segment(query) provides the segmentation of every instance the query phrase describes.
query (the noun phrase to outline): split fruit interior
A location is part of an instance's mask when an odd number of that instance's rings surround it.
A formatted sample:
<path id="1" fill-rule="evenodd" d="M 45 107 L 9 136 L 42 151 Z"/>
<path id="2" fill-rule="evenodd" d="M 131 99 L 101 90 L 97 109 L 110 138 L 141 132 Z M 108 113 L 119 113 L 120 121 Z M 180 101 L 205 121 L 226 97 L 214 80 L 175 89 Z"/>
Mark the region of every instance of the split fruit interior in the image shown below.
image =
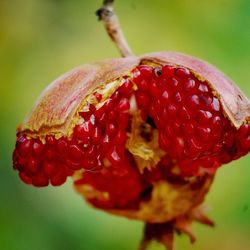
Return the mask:
<path id="1" fill-rule="evenodd" d="M 156 205 L 151 200 L 167 199 L 165 206 L 172 206 L 177 213 L 185 213 L 178 210 L 178 199 L 190 200 L 187 206 L 182 202 L 180 206 L 187 210 L 201 202 L 211 183 L 213 175 L 220 166 L 247 154 L 250 148 L 249 102 L 236 87 L 231 96 L 245 100 L 245 109 L 237 110 L 234 114 L 223 101 L 228 97 L 217 91 L 219 85 L 215 86 L 206 77 L 209 73 L 205 63 L 183 55 L 178 55 L 191 63 L 181 63 L 173 55 L 165 60 L 153 56 L 137 59 L 119 75 L 114 78 L 107 76 L 102 79 L 98 72 L 93 71 L 93 77 L 100 83 L 84 88 L 85 95 L 71 95 L 68 101 L 60 91 L 69 92 L 74 86 L 73 82 L 80 82 L 83 77 L 88 83 L 88 75 L 82 75 L 74 71 L 46 90 L 37 105 L 17 133 L 16 145 L 13 155 L 13 164 L 23 182 L 39 187 L 51 184 L 55 186 L 63 184 L 69 176 L 73 176 L 75 186 L 93 206 L 114 212 L 121 211 L 139 211 L 146 204 Z M 66 107 L 61 109 L 67 116 L 63 122 L 64 130 L 60 129 L 62 124 L 56 124 L 54 117 L 50 125 L 50 111 L 60 98 L 65 98 L 65 102 L 72 103 L 78 98 L 82 99 L 69 111 Z M 123 215 L 155 222 L 155 218 L 149 213 L 157 211 L 156 207 L 145 216 L 129 213 Z M 224 89 L 230 89 L 232 82 L 222 83 Z M 246 113 L 237 124 L 236 118 L 240 116 L 240 112 Z M 195 70 L 199 65 L 205 76 Z M 62 90 L 62 84 L 67 85 L 68 90 Z M 163 222 L 175 216 L 164 217 Z"/>

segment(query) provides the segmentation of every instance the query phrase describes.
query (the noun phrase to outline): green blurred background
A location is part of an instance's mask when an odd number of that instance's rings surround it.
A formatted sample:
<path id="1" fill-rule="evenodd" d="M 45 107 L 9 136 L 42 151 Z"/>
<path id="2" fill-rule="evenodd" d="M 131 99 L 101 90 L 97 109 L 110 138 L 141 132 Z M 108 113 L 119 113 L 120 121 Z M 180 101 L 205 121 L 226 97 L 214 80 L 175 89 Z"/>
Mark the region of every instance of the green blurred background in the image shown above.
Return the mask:
<path id="1" fill-rule="evenodd" d="M 115 48 L 105 33 L 101 23 L 97 22 L 94 12 L 101 5 L 101 0 L 88 1 L 84 0 L 0 0 L 0 122 L 0 249 L 9 250 L 135 250 L 142 234 L 143 223 L 112 216 L 88 207 L 79 195 L 73 191 L 70 180 L 64 187 L 37 189 L 24 185 L 18 178 L 17 173 L 12 170 L 11 155 L 14 145 L 16 125 L 21 122 L 25 114 L 31 107 L 39 94 L 51 81 L 64 72 L 80 64 L 101 59 L 119 56 Z M 250 98 L 249 80 L 250 76 L 250 0 L 215 0 L 211 1 L 189 0 L 132 0 L 122 1 L 117 0 L 115 6 L 130 44 L 136 54 L 152 51 L 171 50 L 181 51 L 207 60 L 218 66 L 237 82 Z M 187 238 L 181 235 L 176 241 L 176 250 L 218 250 L 250 250 L 250 157 L 248 156 L 219 170 L 213 187 L 205 202 L 211 205 L 210 215 L 218 224 L 214 230 L 198 225 L 193 226 L 199 239 L 194 246 L 190 245 Z M 150 249 L 159 250 L 164 248 L 155 242 Z"/>

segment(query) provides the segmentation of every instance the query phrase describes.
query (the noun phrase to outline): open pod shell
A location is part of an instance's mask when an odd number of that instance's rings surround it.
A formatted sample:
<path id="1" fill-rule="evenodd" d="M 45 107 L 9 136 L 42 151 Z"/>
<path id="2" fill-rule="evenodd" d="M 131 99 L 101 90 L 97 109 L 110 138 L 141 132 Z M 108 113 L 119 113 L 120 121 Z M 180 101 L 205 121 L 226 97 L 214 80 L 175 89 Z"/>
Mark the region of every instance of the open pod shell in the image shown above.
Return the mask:
<path id="1" fill-rule="evenodd" d="M 111 88 L 107 94 L 107 98 L 119 87 L 120 81 L 115 81 L 126 75 L 130 75 L 132 70 L 140 64 L 145 64 L 162 65 L 167 64 L 186 67 L 201 81 L 207 81 L 216 96 L 218 97 L 223 108 L 224 114 L 235 128 L 239 128 L 242 124 L 250 122 L 250 102 L 237 86 L 221 72 L 213 66 L 199 59 L 175 52 L 159 52 L 136 57 L 131 57 L 107 60 L 105 61 L 81 66 L 65 74 L 48 86 L 40 97 L 32 110 L 28 115 L 19 129 L 20 131 L 24 131 L 28 136 L 42 138 L 48 134 L 54 135 L 58 138 L 62 136 L 70 136 L 74 126 L 77 122 L 78 111 L 85 107 L 87 98 L 95 91 L 105 87 L 107 83 L 114 82 Z M 115 214 L 125 216 L 129 218 L 138 219 L 153 223 L 160 223 L 172 220 L 177 217 L 186 213 L 191 209 L 203 202 L 204 196 L 208 191 L 213 179 L 213 175 L 202 179 L 194 179 L 184 185 L 171 184 L 167 182 L 163 181 L 154 184 L 151 196 L 149 200 L 140 202 L 138 209 L 132 210 L 114 209 L 106 211 Z M 81 193 L 85 196 L 85 192 L 81 187 L 77 187 L 77 191 Z M 78 178 L 76 173 L 75 179 Z"/>

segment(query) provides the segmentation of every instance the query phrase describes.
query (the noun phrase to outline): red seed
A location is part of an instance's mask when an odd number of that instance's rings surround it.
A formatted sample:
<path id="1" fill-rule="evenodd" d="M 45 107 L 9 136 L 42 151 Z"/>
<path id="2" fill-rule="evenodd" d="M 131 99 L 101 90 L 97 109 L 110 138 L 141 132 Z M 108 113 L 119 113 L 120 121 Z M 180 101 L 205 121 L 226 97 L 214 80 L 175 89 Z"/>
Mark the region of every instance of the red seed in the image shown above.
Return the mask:
<path id="1" fill-rule="evenodd" d="M 209 107 L 212 103 L 213 99 L 213 97 L 209 95 L 202 95 L 201 94 L 200 99 L 201 104 L 205 106 L 205 107 Z"/>
<path id="2" fill-rule="evenodd" d="M 215 129 L 221 129 L 223 125 L 222 122 L 222 120 L 220 116 L 214 116 L 212 120 L 212 124 L 211 124 L 214 130 Z"/>
<path id="3" fill-rule="evenodd" d="M 85 140 L 86 137 L 90 137 L 92 135 L 93 129 L 93 124 L 89 121 L 87 121 L 80 125 L 77 125 L 74 129 L 74 136 L 79 140 L 83 140 L 81 141 Z"/>
<path id="4" fill-rule="evenodd" d="M 192 157 L 194 158 L 199 156 L 201 152 L 202 148 L 198 141 L 193 138 L 189 138 L 191 139 L 187 140 L 187 146 L 185 152 L 188 158 Z"/>
<path id="5" fill-rule="evenodd" d="M 200 84 L 198 89 L 199 89 L 200 92 L 208 92 L 209 90 L 208 91 L 208 86 L 204 84 Z"/>
<path id="6" fill-rule="evenodd" d="M 135 68 L 132 72 L 133 77 L 133 81 L 137 84 L 139 84 L 141 80 L 142 79 L 141 74 L 138 68 Z"/>
<path id="7" fill-rule="evenodd" d="M 170 147 L 171 156 L 174 157 L 180 157 L 182 155 L 184 148 L 184 142 L 183 138 L 179 137 L 178 137 L 174 139 L 173 138 L 171 149 Z"/>
<path id="8" fill-rule="evenodd" d="M 172 117 L 176 116 L 177 112 L 177 107 L 175 105 L 171 104 L 167 107 L 167 109 L 169 116 L 169 117 L 174 118 Z"/>
<path id="9" fill-rule="evenodd" d="M 147 91 L 150 85 L 151 84 L 147 81 L 149 80 L 143 80 L 145 79 L 142 80 L 137 84 L 140 91 Z"/>
<path id="10" fill-rule="evenodd" d="M 26 167 L 28 160 L 28 158 L 25 158 L 19 157 L 18 162 L 19 163 L 19 167 L 22 167 L 19 169 L 23 169 L 21 168 Z"/>
<path id="11" fill-rule="evenodd" d="M 121 129 L 119 129 L 117 135 L 116 133 L 116 137 L 114 139 L 115 144 L 116 144 L 120 145 L 125 143 L 127 138 L 126 131 L 125 131 Z"/>
<path id="12" fill-rule="evenodd" d="M 116 134 L 117 129 L 115 124 L 111 123 L 110 123 L 106 125 L 106 133 L 110 136 L 112 136 Z"/>
<path id="13" fill-rule="evenodd" d="M 175 134 L 172 124 L 167 124 L 165 128 L 165 131 L 164 131 L 166 135 L 164 136 L 166 136 L 170 139 L 173 140 L 171 139 L 175 138 Z"/>
<path id="14" fill-rule="evenodd" d="M 129 115 L 126 113 L 121 113 L 120 115 L 119 113 L 118 120 L 118 124 L 120 129 L 124 129 L 124 131 L 127 127 L 129 119 Z"/>
<path id="15" fill-rule="evenodd" d="M 122 98 L 119 102 L 117 107 L 117 111 L 120 112 L 124 112 L 129 110 L 130 106 L 129 100 L 126 98 Z"/>
<path id="16" fill-rule="evenodd" d="M 167 150 L 168 150 L 171 144 L 167 137 L 164 133 L 160 133 L 159 138 L 159 144 L 162 149 Z"/>
<path id="17" fill-rule="evenodd" d="M 103 106 L 97 109 L 96 110 L 94 113 L 95 116 L 97 120 L 105 113 L 105 107 Z M 87 121 L 89 119 L 88 117 Z M 92 115 L 91 113 L 90 115 Z"/>
<path id="18" fill-rule="evenodd" d="M 67 177 L 65 172 L 63 171 L 59 172 L 55 175 L 53 176 L 52 176 L 50 181 L 53 186 L 57 186 L 61 185 L 65 182 Z"/>
<path id="19" fill-rule="evenodd" d="M 97 151 L 97 149 L 98 147 L 94 145 L 90 146 L 84 153 L 84 157 L 86 157 L 90 158 L 95 157 L 95 155 Z"/>
<path id="20" fill-rule="evenodd" d="M 201 126 L 197 127 L 197 139 L 203 141 L 203 142 L 207 142 L 211 140 L 211 129 L 208 127 L 199 127 Z"/>
<path id="21" fill-rule="evenodd" d="M 65 156 L 67 153 L 68 147 L 68 143 L 66 139 L 62 138 L 60 138 L 57 144 L 57 149 L 58 153 L 62 156 Z"/>
<path id="22" fill-rule="evenodd" d="M 191 95 L 193 96 L 189 96 L 187 100 L 187 104 L 189 107 L 194 109 L 199 107 L 200 103 L 200 101 L 199 96 L 195 95 Z"/>
<path id="23" fill-rule="evenodd" d="M 53 162 L 45 162 L 43 165 L 43 171 L 48 177 L 53 176 L 56 172 L 57 169 L 55 163 Z"/>
<path id="24" fill-rule="evenodd" d="M 133 86 L 132 82 L 128 79 L 125 79 L 125 81 L 121 86 L 119 89 L 119 93 L 124 96 L 126 97 L 130 97 L 130 94 L 131 96 L 133 89 L 132 90 Z"/>
<path id="25" fill-rule="evenodd" d="M 101 136 L 101 132 L 100 128 L 96 127 L 95 127 L 93 132 L 92 139 L 93 143 L 100 143 Z"/>
<path id="26" fill-rule="evenodd" d="M 89 111 L 85 111 L 83 112 L 79 112 L 79 114 L 85 121 L 89 120 L 90 117 L 92 113 Z"/>
<path id="27" fill-rule="evenodd" d="M 45 139 L 46 139 L 46 144 L 53 146 L 55 145 L 56 141 L 57 140 L 53 137 L 55 136 L 49 135 L 47 135 Z"/>
<path id="28" fill-rule="evenodd" d="M 144 107 L 150 104 L 150 99 L 147 93 L 143 92 L 137 92 L 136 95 L 136 101 L 139 107 Z"/>
<path id="29" fill-rule="evenodd" d="M 31 184 L 32 182 L 32 178 L 28 176 L 25 172 L 19 172 L 19 176 L 22 181 L 27 184 Z"/>
<path id="30" fill-rule="evenodd" d="M 186 78 L 190 76 L 190 72 L 189 69 L 185 68 L 180 68 L 182 67 L 178 68 L 175 70 L 175 75 L 181 78 Z"/>
<path id="31" fill-rule="evenodd" d="M 173 76 L 175 71 L 175 67 L 174 66 L 166 65 L 162 67 L 162 77 L 167 78 L 168 78 Z"/>
<path id="32" fill-rule="evenodd" d="M 169 94 L 167 90 L 163 91 L 161 98 L 161 101 L 162 105 L 166 105 L 170 100 L 169 98 Z"/>
<path id="33" fill-rule="evenodd" d="M 244 138 L 240 138 L 240 144 L 241 148 L 247 152 L 250 150 L 250 135 L 247 136 L 249 137 Z"/>
<path id="34" fill-rule="evenodd" d="M 91 121 L 87 121 L 88 122 L 84 122 L 82 125 L 83 132 L 84 136 L 91 136 L 91 135 L 93 131 L 93 123 L 92 125 Z"/>
<path id="35" fill-rule="evenodd" d="M 85 159 L 82 161 L 83 168 L 87 170 L 93 170 L 98 168 L 98 165 L 96 159 L 87 158 L 83 158 Z"/>
<path id="36" fill-rule="evenodd" d="M 38 157 L 42 155 L 44 151 L 44 145 L 39 141 L 35 141 L 33 145 L 33 154 Z"/>
<path id="37" fill-rule="evenodd" d="M 243 125 L 239 128 L 239 129 L 237 133 L 238 135 L 238 137 L 243 138 L 245 138 L 249 136 L 250 132 L 250 125 L 245 124 Z"/>
<path id="38" fill-rule="evenodd" d="M 153 75 L 153 68 L 149 66 L 145 65 L 142 65 L 137 67 L 140 72 L 140 73 L 143 78 L 150 79 Z"/>
<path id="39" fill-rule="evenodd" d="M 183 87 L 184 90 L 190 92 L 190 91 L 194 91 L 196 88 L 196 83 L 194 79 L 190 78 L 188 80 L 187 78 L 184 82 Z"/>
<path id="40" fill-rule="evenodd" d="M 104 110 L 109 111 L 111 111 L 112 110 L 114 105 L 114 101 L 110 98 L 111 99 L 106 100 L 103 106 Z"/>
<path id="41" fill-rule="evenodd" d="M 110 112 L 109 110 L 108 116 L 107 114 L 108 120 L 112 122 L 112 121 L 117 119 L 117 112 L 113 110 L 111 110 Z"/>
<path id="42" fill-rule="evenodd" d="M 200 110 L 198 112 L 198 119 L 199 123 L 205 124 L 209 123 L 209 122 L 212 117 L 212 113 L 208 111 Z"/>
<path id="43" fill-rule="evenodd" d="M 224 132 L 223 139 L 223 144 L 227 146 L 229 148 L 233 146 L 235 138 L 234 134 L 230 133 L 231 132 L 226 132 L 225 134 Z"/>
<path id="44" fill-rule="evenodd" d="M 173 99 L 175 103 L 180 103 L 182 100 L 183 99 L 181 94 L 178 92 L 174 95 Z"/>
<path id="45" fill-rule="evenodd" d="M 232 162 L 232 156 L 227 152 L 226 151 L 222 152 L 219 156 L 219 159 L 222 164 L 225 164 L 230 162 L 231 160 Z"/>
<path id="46" fill-rule="evenodd" d="M 96 92 L 93 94 L 95 96 L 98 102 L 100 102 L 102 99 L 102 95 L 100 93 Z"/>
<path id="47" fill-rule="evenodd" d="M 108 147 L 108 145 L 109 145 L 111 141 L 109 136 L 106 134 L 103 138 L 102 143 L 104 147 Z"/>
<path id="48" fill-rule="evenodd" d="M 177 90 L 177 88 L 179 85 L 179 83 L 177 79 L 175 78 L 171 78 L 167 80 L 167 85 L 168 89 L 172 92 Z"/>
<path id="49" fill-rule="evenodd" d="M 156 82 L 152 81 L 149 87 L 149 93 L 153 99 L 161 93 L 161 90 Z"/>
<path id="50" fill-rule="evenodd" d="M 27 164 L 27 168 L 31 173 L 35 173 L 38 169 L 38 164 L 39 164 L 37 160 L 32 157 L 30 158 L 29 159 Z"/>
<path id="51" fill-rule="evenodd" d="M 83 162 L 84 158 L 82 161 L 78 162 L 74 162 L 70 160 L 66 160 L 66 163 L 71 170 L 76 171 L 82 169 L 80 168 L 84 168 Z"/>
<path id="52" fill-rule="evenodd" d="M 41 187 L 47 186 L 49 184 L 49 180 L 48 179 L 45 175 L 44 173 L 40 172 L 33 176 L 32 181 L 32 183 L 34 186 Z"/>
<path id="53" fill-rule="evenodd" d="M 222 143 L 218 143 L 214 145 L 213 149 L 213 153 L 220 153 L 223 148 L 223 147 Z"/>
<path id="54" fill-rule="evenodd" d="M 220 164 L 217 159 L 218 158 L 212 157 L 207 157 L 205 158 L 204 158 L 202 162 L 202 166 L 205 168 L 209 168 L 211 169 L 211 168 L 213 169 L 212 172 L 213 170 L 212 174 L 220 165 Z"/>
<path id="55" fill-rule="evenodd" d="M 186 138 L 190 138 L 190 136 L 193 136 L 194 132 L 194 128 L 195 128 L 194 124 L 190 121 L 191 122 L 187 122 L 182 125 L 182 132 L 185 136 L 186 134 Z"/>
<path id="56" fill-rule="evenodd" d="M 218 111 L 220 110 L 220 104 L 218 98 L 214 97 L 211 105 L 213 110 Z"/>
<path id="57" fill-rule="evenodd" d="M 106 123 L 107 119 L 108 118 L 106 113 L 104 113 L 100 116 L 99 121 L 99 123 L 104 124 Z"/>
<path id="58" fill-rule="evenodd" d="M 83 153 L 80 148 L 76 145 L 70 145 L 69 148 L 69 154 L 70 160 L 75 161 L 73 162 L 78 162 L 82 159 L 83 155 Z"/>
<path id="59" fill-rule="evenodd" d="M 111 163 L 112 164 L 116 165 L 117 164 L 121 163 L 122 159 L 122 155 L 120 151 L 119 153 L 118 150 L 116 147 L 114 147 L 108 152 L 107 157 L 108 159 Z"/>
<path id="60" fill-rule="evenodd" d="M 178 120 L 177 120 L 173 122 L 172 125 L 174 131 L 176 136 L 178 136 L 180 132 L 181 124 Z"/>
<path id="61" fill-rule="evenodd" d="M 45 158 L 50 160 L 55 158 L 56 156 L 56 152 L 54 148 L 48 146 L 46 149 L 45 156 L 44 155 Z"/>
<path id="62" fill-rule="evenodd" d="M 32 141 L 30 139 L 26 139 L 26 138 L 21 142 L 22 143 L 18 145 L 18 151 L 21 156 L 27 157 L 32 154 Z"/>
<path id="63" fill-rule="evenodd" d="M 183 106 L 179 109 L 178 114 L 178 115 L 181 120 L 181 121 L 185 121 L 190 119 L 191 117 L 189 112 L 185 106 Z"/>

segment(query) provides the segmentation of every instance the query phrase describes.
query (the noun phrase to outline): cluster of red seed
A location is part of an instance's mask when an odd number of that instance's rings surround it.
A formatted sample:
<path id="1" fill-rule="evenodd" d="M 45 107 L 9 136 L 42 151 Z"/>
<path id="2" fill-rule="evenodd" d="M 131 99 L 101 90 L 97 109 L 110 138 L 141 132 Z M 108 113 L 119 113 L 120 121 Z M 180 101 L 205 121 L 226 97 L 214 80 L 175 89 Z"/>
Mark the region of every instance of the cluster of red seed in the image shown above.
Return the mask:
<path id="1" fill-rule="evenodd" d="M 66 140 L 63 139 L 59 141 L 55 140 L 54 136 L 46 136 L 46 144 L 44 144 L 38 139 L 28 138 L 22 134 L 18 134 L 17 139 L 16 146 L 15 150 L 13 154 L 13 163 L 14 169 L 18 169 L 20 178 L 27 184 L 32 184 L 35 186 L 47 186 L 50 180 L 51 184 L 55 186 L 63 184 L 66 180 L 67 176 L 72 175 L 73 171 L 68 168 L 61 155 L 65 154 L 66 148 L 67 150 Z"/>
<path id="2" fill-rule="evenodd" d="M 142 64 L 133 71 L 133 80 L 137 85 L 136 99 L 142 116 L 145 121 L 148 116 L 152 117 L 159 132 L 159 146 L 178 164 L 181 175 L 187 176 L 198 175 L 204 172 L 214 172 L 221 164 L 229 162 L 249 152 L 250 148 L 250 125 L 244 125 L 237 131 L 223 114 L 218 98 L 214 96 L 208 84 L 199 80 L 186 68 L 167 65 L 153 68 Z"/>
<path id="3" fill-rule="evenodd" d="M 132 159 L 128 160 L 131 156 L 127 154 L 127 159 L 122 162 L 118 165 L 112 165 L 108 168 L 104 168 L 99 172 L 87 172 L 83 173 L 82 178 L 76 181 L 74 185 L 82 187 L 82 185 L 86 185 L 87 189 L 89 185 L 91 190 L 94 188 L 95 192 L 90 194 L 90 197 L 86 196 L 89 202 L 91 202 L 94 206 L 102 208 L 110 209 L 115 208 L 125 208 L 123 207 L 135 208 L 138 204 L 142 191 L 146 188 L 146 183 L 143 183 Z M 97 194 L 94 193 L 97 192 Z"/>
<path id="4" fill-rule="evenodd" d="M 146 65 L 142 65 L 133 70 L 131 79 L 124 77 L 123 83 L 103 105 L 98 108 L 90 104 L 87 111 L 78 113 L 84 121 L 74 127 L 73 135 L 69 138 L 63 137 L 57 139 L 52 135 L 48 135 L 43 143 L 38 139 L 29 138 L 23 133 L 18 133 L 16 147 L 13 156 L 14 168 L 18 170 L 20 177 L 25 183 L 37 186 L 46 186 L 50 183 L 55 186 L 64 183 L 73 172 L 81 169 L 85 170 L 80 180 L 76 181 L 75 185 L 85 185 L 93 188 L 97 191 L 96 196 L 88 197 L 89 201 L 96 206 L 104 208 L 111 208 L 132 207 L 150 187 L 152 183 L 164 178 L 180 181 L 182 176 L 196 176 L 206 172 L 213 173 L 221 164 L 229 162 L 249 152 L 250 148 L 250 125 L 244 125 L 237 131 L 224 116 L 218 98 L 212 92 L 207 83 L 199 80 L 186 68 L 167 65 L 160 67 L 153 67 Z M 137 105 L 143 120 L 159 131 L 159 145 L 166 153 L 153 171 L 145 170 L 144 174 L 140 175 L 132 156 L 126 148 L 127 133 L 131 128 L 131 115 L 129 111 L 133 93 L 135 96 Z M 97 91 L 94 95 L 99 103 L 102 97 Z M 134 92 L 133 84 L 137 85 L 138 89 Z"/>
<path id="5" fill-rule="evenodd" d="M 90 106 L 89 111 L 80 113 L 86 122 L 75 127 L 74 132 L 74 136 L 84 143 L 91 141 L 95 143 L 93 146 L 94 158 L 100 159 L 100 171 L 92 171 L 84 172 L 81 179 L 75 182 L 75 185 L 89 185 L 101 194 L 88 198 L 91 203 L 98 207 L 106 208 L 133 207 L 139 199 L 140 194 L 142 191 L 142 182 L 138 171 L 134 162 L 126 148 L 127 132 L 130 126 L 130 116 L 128 112 L 130 108 L 130 100 L 133 90 L 133 85 L 130 80 L 124 79 L 124 83 L 105 103 L 101 108 L 97 109 L 93 106 Z M 93 139 L 97 129 L 100 131 L 100 136 L 94 142 Z M 89 120 L 91 124 L 91 119 L 94 121 L 90 128 L 84 130 Z M 82 164 L 83 168 L 86 169 L 85 165 Z M 102 195 L 106 193 L 108 195 Z"/>
<path id="6" fill-rule="evenodd" d="M 94 187 L 99 191 L 108 193 L 108 197 L 104 196 L 106 200 L 94 198 L 90 199 L 96 206 L 115 207 L 119 207 L 134 203 L 140 194 L 142 188 L 139 173 L 133 161 L 128 159 L 130 157 L 125 147 L 130 116 L 128 112 L 130 108 L 130 100 L 133 90 L 133 84 L 127 78 L 122 85 L 98 110 L 94 105 L 89 105 L 89 111 L 79 113 L 85 121 L 80 124 L 75 126 L 72 136 L 69 138 L 62 137 L 57 140 L 51 135 L 46 137 L 46 143 L 44 144 L 38 139 L 26 138 L 24 134 L 19 134 L 17 138 L 16 148 L 13 155 L 14 168 L 18 170 L 20 177 L 25 183 L 37 186 L 46 186 L 50 183 L 55 186 L 60 185 L 65 182 L 68 175 L 72 175 L 73 171 L 79 170 L 83 168 L 85 171 L 81 180 L 76 185 L 85 183 Z M 96 98 L 99 102 L 102 97 L 99 93 L 95 93 Z"/>
<path id="7" fill-rule="evenodd" d="M 73 173 L 67 168 L 65 163 L 61 160 L 60 155 L 60 144 L 56 145 L 57 144 L 55 138 L 52 136 L 46 136 L 46 144 L 44 144 L 38 139 L 28 138 L 22 134 L 18 134 L 17 139 L 16 146 L 15 150 L 13 154 L 13 164 L 14 168 L 18 170 L 20 178 L 27 184 L 32 184 L 35 186 L 47 186 L 49 183 L 49 179 L 51 180 L 51 184 L 55 186 L 60 185 L 65 182 L 67 176 Z"/>

